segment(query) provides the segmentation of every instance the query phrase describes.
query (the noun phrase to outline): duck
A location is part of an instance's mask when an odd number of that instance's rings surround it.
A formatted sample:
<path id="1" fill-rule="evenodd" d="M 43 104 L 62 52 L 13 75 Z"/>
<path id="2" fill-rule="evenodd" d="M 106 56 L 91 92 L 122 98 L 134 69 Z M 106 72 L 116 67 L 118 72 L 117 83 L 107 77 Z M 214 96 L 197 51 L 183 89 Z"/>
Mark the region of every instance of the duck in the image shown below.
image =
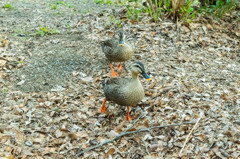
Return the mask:
<path id="1" fill-rule="evenodd" d="M 100 109 L 101 114 L 102 113 L 106 113 L 107 108 L 105 104 L 107 100 L 108 101 L 111 101 L 121 106 L 127 106 L 127 112 L 125 120 L 131 121 L 133 119 L 130 115 L 130 106 L 136 106 L 144 97 L 144 89 L 139 79 L 139 74 L 140 74 L 146 79 L 150 81 L 151 81 L 150 77 L 149 76 L 146 72 L 144 66 L 141 62 L 135 62 L 131 67 L 132 78 L 112 78 L 104 79 L 106 80 L 102 83 L 105 96 L 102 106 Z"/>
<path id="2" fill-rule="evenodd" d="M 113 70 L 112 62 L 120 62 L 116 69 L 120 70 L 123 69 L 122 64 L 122 62 L 126 61 L 132 58 L 134 54 L 134 51 L 131 45 L 124 41 L 124 33 L 123 31 L 119 31 L 118 34 L 119 37 L 114 37 L 111 39 L 104 41 L 101 42 L 102 51 L 103 51 L 106 57 L 110 62 L 110 67 L 112 72 L 111 77 L 117 77 L 120 75 Z"/>

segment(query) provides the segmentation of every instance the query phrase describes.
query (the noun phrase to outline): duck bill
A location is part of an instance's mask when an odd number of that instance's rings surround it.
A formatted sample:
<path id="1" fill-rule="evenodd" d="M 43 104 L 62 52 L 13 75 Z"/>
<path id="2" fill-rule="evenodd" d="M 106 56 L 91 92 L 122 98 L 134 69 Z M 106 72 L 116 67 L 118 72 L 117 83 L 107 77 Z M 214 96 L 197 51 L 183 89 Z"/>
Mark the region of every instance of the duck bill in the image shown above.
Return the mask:
<path id="1" fill-rule="evenodd" d="M 142 76 L 149 81 L 151 81 L 151 79 L 145 71 L 144 73 L 143 71 Z"/>

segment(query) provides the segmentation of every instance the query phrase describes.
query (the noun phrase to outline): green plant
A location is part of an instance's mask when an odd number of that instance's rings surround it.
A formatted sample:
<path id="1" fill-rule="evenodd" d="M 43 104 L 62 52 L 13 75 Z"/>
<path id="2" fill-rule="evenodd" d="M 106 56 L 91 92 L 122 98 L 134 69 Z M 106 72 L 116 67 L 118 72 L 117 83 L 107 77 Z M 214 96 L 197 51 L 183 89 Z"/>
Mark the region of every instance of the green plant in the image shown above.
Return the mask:
<path id="1" fill-rule="evenodd" d="M 22 29 L 16 28 L 12 31 L 14 32 L 13 35 L 14 36 L 27 37 L 29 37 L 30 33 L 30 32 Z"/>
<path id="2" fill-rule="evenodd" d="M 103 0 L 94 0 L 94 3 L 99 4 L 104 4 L 106 2 Z"/>
<path id="3" fill-rule="evenodd" d="M 121 26 L 122 21 L 119 19 L 115 19 L 114 17 L 110 16 L 110 21 L 106 23 L 110 24 L 109 23 L 109 22 L 114 25 L 120 28 Z"/>
<path id="4" fill-rule="evenodd" d="M 159 1 L 158 3 L 158 7 L 155 14 L 153 16 L 155 22 L 159 21 L 158 20 L 159 15 L 161 18 L 162 16 L 162 10 L 161 5 L 162 7 L 162 1 Z"/>
<path id="5" fill-rule="evenodd" d="M 4 93 L 8 91 L 8 89 L 7 88 L 3 88 L 2 91 Z"/>
<path id="6" fill-rule="evenodd" d="M 62 1 L 53 2 L 57 5 L 64 5 L 66 3 L 63 1 Z"/>
<path id="7" fill-rule="evenodd" d="M 12 8 L 12 5 L 10 4 L 4 4 L 3 7 L 4 8 L 8 9 Z"/>
<path id="8" fill-rule="evenodd" d="M 55 12 L 54 15 L 62 15 L 64 13 L 62 12 Z"/>
<path id="9" fill-rule="evenodd" d="M 66 22 L 66 26 L 69 30 L 70 27 Z"/>
<path id="10" fill-rule="evenodd" d="M 218 18 L 222 18 L 224 14 L 235 9 L 237 7 L 236 2 L 236 0 L 230 0 L 225 3 L 223 3 L 225 2 L 221 0 L 217 0 L 215 8 L 216 12 L 215 10 L 215 14 Z"/>
<path id="11" fill-rule="evenodd" d="M 57 9 L 57 5 L 53 5 L 51 8 L 51 9 L 56 10 Z"/>
<path id="12" fill-rule="evenodd" d="M 52 108 L 53 111 L 57 112 L 61 111 L 57 108 L 56 107 Z"/>
<path id="13" fill-rule="evenodd" d="M 106 0 L 106 3 L 105 0 L 94 0 L 94 3 L 99 4 L 107 4 L 112 5 L 112 0 Z"/>
<path id="14" fill-rule="evenodd" d="M 212 14 L 216 15 L 217 18 L 222 18 L 225 13 L 235 10 L 237 6 L 237 1 L 235 0 L 226 0 L 228 1 L 222 0 L 216 0 L 214 4 L 213 2 L 215 1 L 205 0 L 205 4 L 204 6 L 200 8 L 198 12 L 202 12 L 208 14 Z"/>
<path id="15" fill-rule="evenodd" d="M 195 15 L 195 12 L 192 11 L 195 10 L 191 7 L 191 3 L 193 2 L 189 1 L 188 0 L 187 5 L 183 5 L 180 11 L 182 13 L 182 17 L 185 22 L 190 23 L 191 23 L 192 19 L 194 19 Z M 190 20 L 189 18 L 190 15 Z"/>
<path id="16" fill-rule="evenodd" d="M 131 6 L 127 5 L 126 8 L 127 6 L 128 16 L 127 15 L 128 19 L 136 19 L 137 22 L 139 22 L 140 14 L 142 11 L 142 9 L 140 8 L 134 8 Z"/>
<path id="17" fill-rule="evenodd" d="M 171 7 L 170 0 L 165 0 L 165 4 L 166 10 L 167 12 L 171 12 L 172 11 Z"/>
<path id="18" fill-rule="evenodd" d="M 48 28 L 48 26 L 43 26 L 45 27 L 40 26 L 40 28 L 36 30 L 36 35 L 41 36 L 52 34 L 56 34 L 60 33 L 60 31 L 56 29 L 51 30 L 51 29 Z"/>
<path id="19" fill-rule="evenodd" d="M 110 0 L 108 0 L 104 3 L 107 4 L 111 5 L 112 3 L 112 1 Z"/>

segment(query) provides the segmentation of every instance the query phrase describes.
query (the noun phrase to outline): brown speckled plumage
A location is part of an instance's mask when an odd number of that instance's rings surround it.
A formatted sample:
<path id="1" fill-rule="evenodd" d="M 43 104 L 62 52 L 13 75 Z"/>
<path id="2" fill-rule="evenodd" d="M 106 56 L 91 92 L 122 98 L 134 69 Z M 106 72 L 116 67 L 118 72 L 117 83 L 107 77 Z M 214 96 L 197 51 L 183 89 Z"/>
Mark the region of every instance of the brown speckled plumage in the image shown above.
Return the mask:
<path id="1" fill-rule="evenodd" d="M 145 73 L 145 70 L 142 64 L 136 63 L 132 66 L 131 70 L 132 72 L 132 78 L 114 78 L 105 80 L 104 84 L 103 82 L 103 87 L 104 91 L 107 101 L 112 101 L 122 106 L 135 106 L 143 99 L 144 95 L 144 90 L 138 76 L 139 73 Z"/>
<path id="2" fill-rule="evenodd" d="M 114 37 L 114 38 L 104 41 L 101 43 L 102 49 L 105 55 L 110 62 L 121 62 L 129 60 L 133 56 L 134 52 L 132 47 L 127 43 L 124 43 L 124 45 L 119 45 L 119 38 Z"/>

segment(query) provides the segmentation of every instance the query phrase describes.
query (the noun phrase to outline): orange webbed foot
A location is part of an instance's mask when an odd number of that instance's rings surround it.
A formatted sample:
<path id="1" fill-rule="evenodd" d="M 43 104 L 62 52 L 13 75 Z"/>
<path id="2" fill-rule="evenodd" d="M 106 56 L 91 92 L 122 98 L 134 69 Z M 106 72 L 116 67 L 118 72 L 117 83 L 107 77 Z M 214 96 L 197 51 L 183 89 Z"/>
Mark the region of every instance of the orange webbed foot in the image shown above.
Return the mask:
<path id="1" fill-rule="evenodd" d="M 128 114 L 125 118 L 125 120 L 130 121 L 134 118 L 129 115 Z"/>
<path id="2" fill-rule="evenodd" d="M 121 61 L 120 63 L 115 69 L 119 70 L 123 70 L 124 69 L 121 64 Z"/>
<path id="3" fill-rule="evenodd" d="M 119 74 L 113 71 L 112 72 L 111 77 L 113 78 L 114 77 L 118 77 L 119 75 Z"/>
<path id="4" fill-rule="evenodd" d="M 118 77 L 120 75 L 114 71 L 112 67 L 112 63 L 110 63 L 110 67 L 112 72 L 111 77 L 113 78 L 114 77 Z"/>

